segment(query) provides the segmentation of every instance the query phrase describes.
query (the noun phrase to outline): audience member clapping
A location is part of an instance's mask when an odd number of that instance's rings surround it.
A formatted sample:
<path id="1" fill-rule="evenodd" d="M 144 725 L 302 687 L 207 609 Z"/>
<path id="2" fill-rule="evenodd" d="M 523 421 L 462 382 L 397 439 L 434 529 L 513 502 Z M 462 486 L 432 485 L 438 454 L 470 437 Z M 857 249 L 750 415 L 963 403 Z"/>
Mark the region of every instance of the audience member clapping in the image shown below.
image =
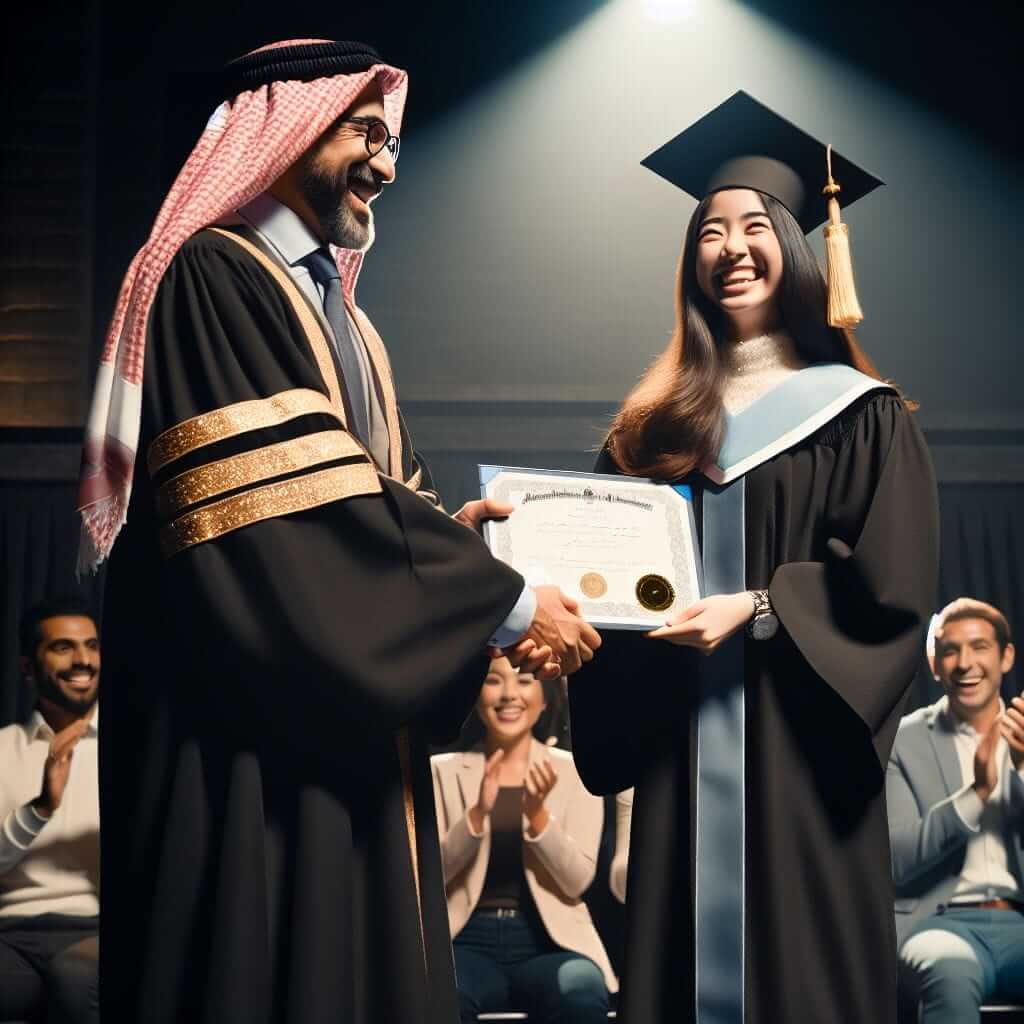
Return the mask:
<path id="1" fill-rule="evenodd" d="M 938 702 L 903 718 L 888 765 L 886 783 L 900 957 L 901 994 L 906 1018 L 926 1024 L 958 1024 L 979 1019 L 979 1005 L 994 997 L 1024 1002 L 1024 700 L 1015 696 L 1007 707 L 999 695 L 1004 676 L 1013 666 L 1014 650 L 1006 617 L 989 604 L 963 597 L 942 610 L 935 628 L 933 672 L 946 693 Z"/>
<path id="2" fill-rule="evenodd" d="M 99 816 L 97 762 L 98 698 L 100 655 L 96 626 L 88 607 L 76 597 L 46 601 L 27 611 L 20 630 L 21 670 L 35 688 L 36 706 L 29 722 L 0 728 L 0 1020 L 45 1020 L 50 1024 L 84 1024 L 98 1021 Z"/>
<path id="3" fill-rule="evenodd" d="M 606 1021 L 609 991 L 617 988 L 616 979 L 582 896 L 594 878 L 603 821 L 603 800 L 585 791 L 570 754 L 535 739 L 532 732 L 547 704 L 544 686 L 531 675 L 517 672 L 504 657 L 493 660 L 467 732 L 463 751 L 434 757 L 432 763 L 448 908 L 463 1023 L 476 1022 L 478 1013 L 527 1008 L 535 1024 L 555 1021 L 591 1024 Z"/>

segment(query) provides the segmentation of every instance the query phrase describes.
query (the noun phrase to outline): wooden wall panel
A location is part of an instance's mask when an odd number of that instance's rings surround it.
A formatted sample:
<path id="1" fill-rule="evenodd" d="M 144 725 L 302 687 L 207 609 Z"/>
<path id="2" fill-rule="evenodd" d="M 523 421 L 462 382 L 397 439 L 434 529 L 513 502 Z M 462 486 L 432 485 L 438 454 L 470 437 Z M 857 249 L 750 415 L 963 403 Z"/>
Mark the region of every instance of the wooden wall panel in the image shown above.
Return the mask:
<path id="1" fill-rule="evenodd" d="M 97 0 L 72 5 L 44 0 L 17 10 L 1 45 L 0 76 L 4 137 L 0 145 L 0 427 L 80 427 L 85 420 L 90 369 L 92 318 L 95 142 Z"/>

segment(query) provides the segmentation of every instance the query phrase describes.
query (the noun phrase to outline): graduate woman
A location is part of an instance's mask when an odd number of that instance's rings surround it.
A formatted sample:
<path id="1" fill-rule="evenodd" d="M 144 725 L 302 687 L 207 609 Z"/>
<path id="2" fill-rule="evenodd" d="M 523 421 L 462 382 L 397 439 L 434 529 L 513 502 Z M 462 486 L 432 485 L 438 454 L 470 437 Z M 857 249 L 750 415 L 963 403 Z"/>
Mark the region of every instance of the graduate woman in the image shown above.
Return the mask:
<path id="1" fill-rule="evenodd" d="M 569 685 L 575 757 L 586 785 L 603 794 L 637 786 L 632 826 L 626 963 L 620 1016 L 632 1024 L 696 1021 L 700 1024 L 876 1024 L 896 1019 L 896 962 L 883 783 L 884 767 L 918 657 L 936 582 L 937 516 L 933 470 L 913 413 L 897 389 L 880 379 L 848 329 L 859 317 L 836 195 L 851 203 L 881 183 L 747 96 L 739 92 L 644 162 L 700 200 L 686 233 L 677 281 L 677 322 L 671 342 L 626 399 L 614 422 L 596 470 L 689 484 L 701 541 L 706 596 L 648 636 L 606 632 L 605 657 Z M 827 219 L 828 285 L 804 236 Z"/>

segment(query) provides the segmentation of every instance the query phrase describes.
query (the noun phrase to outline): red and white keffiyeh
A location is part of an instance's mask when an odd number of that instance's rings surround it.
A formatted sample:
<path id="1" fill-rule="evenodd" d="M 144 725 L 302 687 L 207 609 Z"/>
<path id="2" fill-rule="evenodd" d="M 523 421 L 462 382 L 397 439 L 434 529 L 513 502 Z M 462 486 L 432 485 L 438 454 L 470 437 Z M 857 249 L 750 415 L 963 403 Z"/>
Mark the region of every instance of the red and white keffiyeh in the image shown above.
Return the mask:
<path id="1" fill-rule="evenodd" d="M 386 125 L 394 135 L 399 133 L 407 88 L 407 72 L 379 63 L 364 72 L 304 81 L 282 80 L 248 91 L 221 105 L 214 113 L 163 202 L 148 239 L 131 262 L 122 283 L 100 361 L 84 441 L 78 500 L 83 525 L 79 559 L 79 569 L 95 569 L 109 554 L 126 517 L 140 432 L 141 396 L 148 317 L 162 276 L 180 247 L 192 234 L 230 214 L 264 192 L 326 129 L 375 77 L 383 92 Z M 351 250 L 334 251 L 347 295 L 351 298 L 364 254 Z M 319 40 L 288 40 L 261 49 L 324 42 Z"/>

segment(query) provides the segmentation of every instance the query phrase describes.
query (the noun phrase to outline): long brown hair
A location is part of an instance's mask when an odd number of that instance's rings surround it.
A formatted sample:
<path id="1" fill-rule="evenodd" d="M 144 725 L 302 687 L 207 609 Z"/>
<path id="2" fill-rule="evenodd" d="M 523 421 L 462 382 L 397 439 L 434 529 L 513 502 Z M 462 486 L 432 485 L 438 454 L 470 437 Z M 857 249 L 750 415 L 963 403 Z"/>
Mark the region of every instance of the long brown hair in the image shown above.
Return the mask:
<path id="1" fill-rule="evenodd" d="M 701 291 L 696 274 L 696 237 L 714 195 L 702 199 L 688 225 L 676 277 L 676 324 L 670 342 L 626 398 L 612 423 L 606 445 L 617 466 L 626 473 L 668 480 L 678 479 L 713 462 L 723 441 L 724 423 L 721 392 L 724 375 L 722 348 L 727 333 L 724 313 Z M 827 326 L 827 288 L 820 266 L 800 227 L 786 208 L 771 196 L 758 192 L 779 241 L 784 268 L 778 291 L 778 304 L 783 326 L 791 336 L 799 356 L 809 364 L 836 362 L 847 364 L 876 379 L 883 379 L 849 331 Z"/>

